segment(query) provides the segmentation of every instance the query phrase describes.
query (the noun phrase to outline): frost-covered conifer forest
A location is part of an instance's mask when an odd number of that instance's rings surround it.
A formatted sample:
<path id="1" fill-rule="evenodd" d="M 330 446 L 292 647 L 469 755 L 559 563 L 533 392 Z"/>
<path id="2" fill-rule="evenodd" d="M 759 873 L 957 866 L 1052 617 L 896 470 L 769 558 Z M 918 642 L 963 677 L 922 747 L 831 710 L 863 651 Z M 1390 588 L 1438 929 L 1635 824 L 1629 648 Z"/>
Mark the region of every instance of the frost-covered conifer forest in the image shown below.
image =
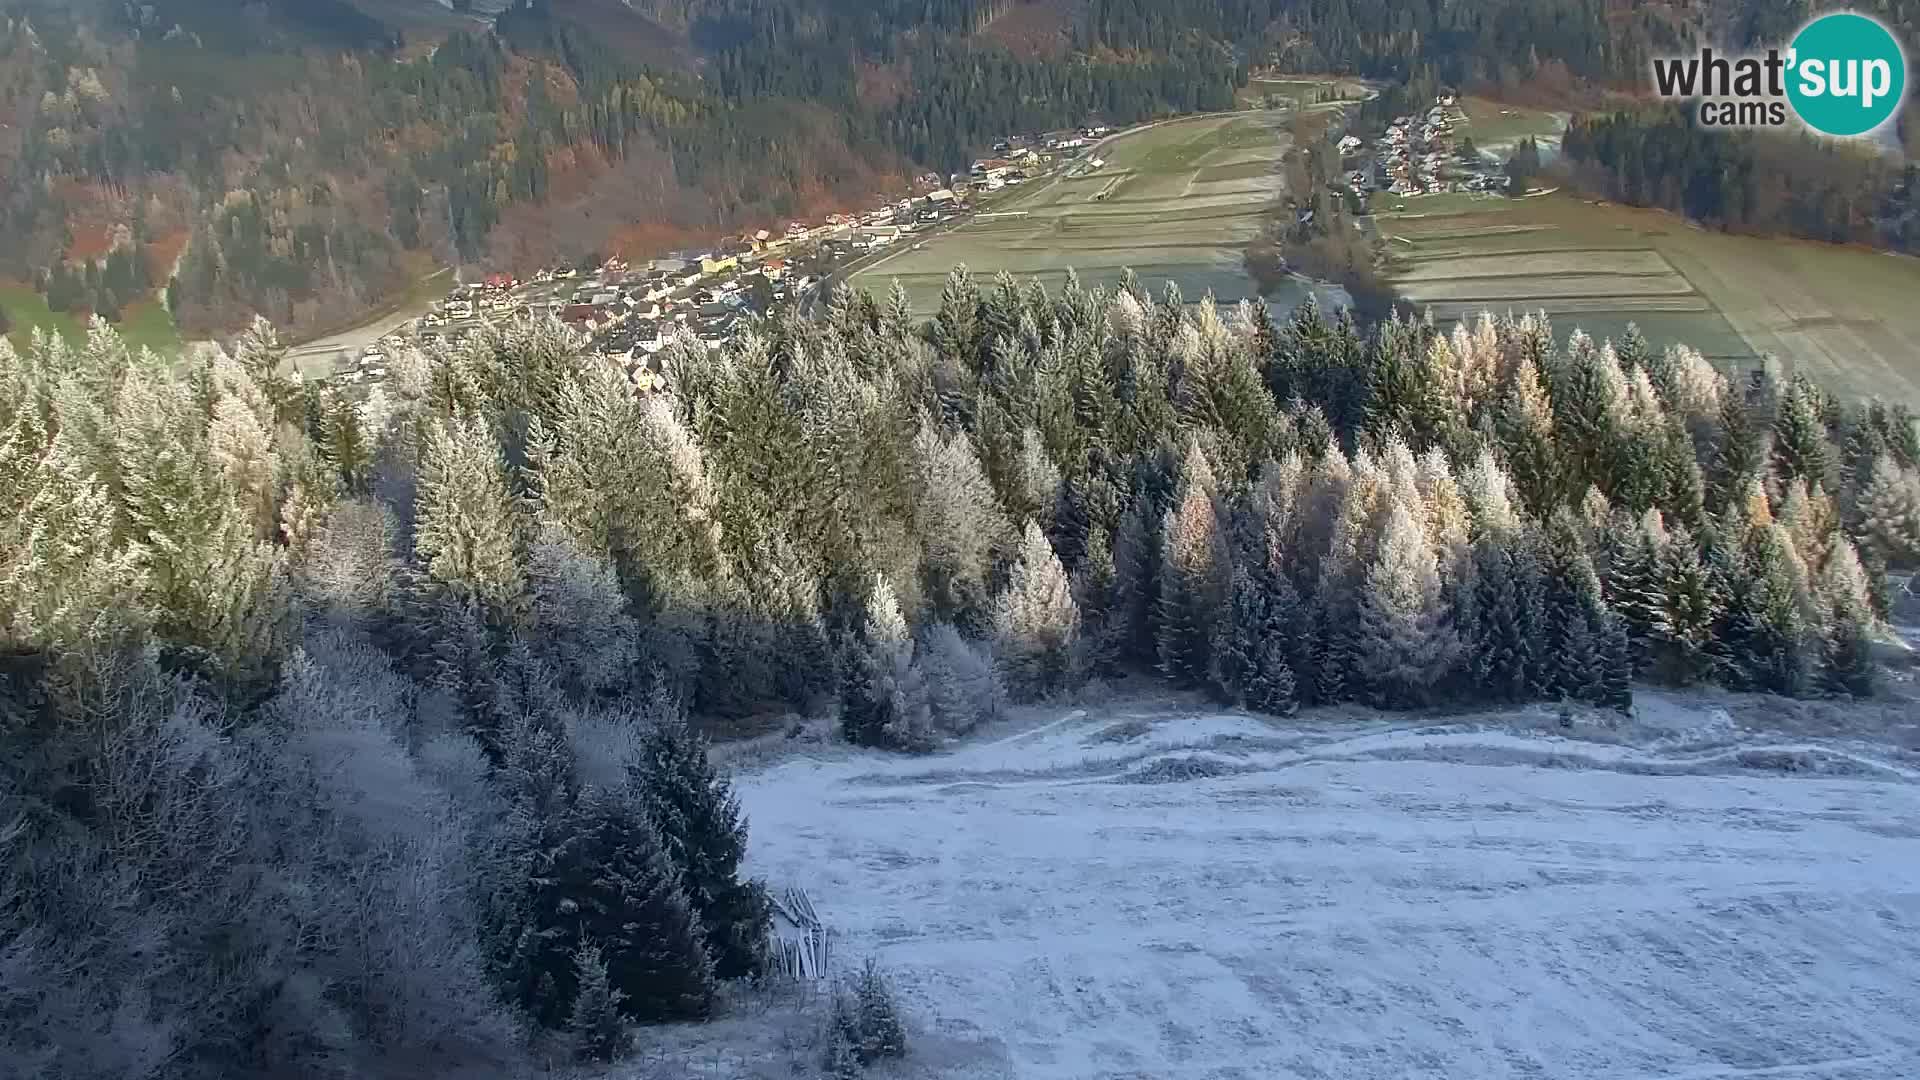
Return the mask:
<path id="1" fill-rule="evenodd" d="M 1037 818 L 992 818 L 996 849 L 924 806 L 851 797 L 937 768 L 917 755 L 1104 688 L 1238 719 L 1242 753 L 1161 758 L 1133 780 L 1213 784 L 1353 725 L 1351 734 L 1542 702 L 1596 730 L 1684 687 L 1842 703 L 1888 693 L 1875 655 L 1920 556 L 1920 444 L 1904 408 L 1840 401 L 1804 379 L 1730 381 L 1691 349 L 1564 333 L 1539 317 L 1485 317 L 1448 332 L 1401 319 L 1367 330 L 1307 305 L 1286 318 L 1168 295 L 974 281 L 957 269 L 931 323 L 910 320 L 904 297 L 836 296 L 823 319 L 763 323 L 716 350 L 685 336 L 663 350 L 663 389 L 645 394 L 556 322 L 529 321 L 394 356 L 388 384 L 363 397 L 287 377 L 268 325 L 173 364 L 130 352 L 103 323 L 77 348 L 55 338 L 0 349 L 0 1069 L 6 1078 L 520 1076 L 642 1055 L 674 1022 L 733 1016 L 763 987 L 772 885 L 811 884 L 824 919 L 846 931 L 845 975 L 883 945 L 937 932 L 958 889 L 983 925 L 1009 926 L 1103 897 L 1091 934 L 1144 897 L 1230 896 L 1207 916 L 1224 936 L 1269 934 L 1330 844 L 1302 834 L 1249 855 L 1246 836 L 1218 832 L 1149 879 L 1051 895 Z M 1916 1064 L 1912 811 L 1912 745 L 1862 772 L 1887 783 L 1888 823 L 1848 866 L 1904 891 L 1871 912 L 1778 892 L 1821 963 L 1880 974 L 1797 992 L 1789 959 L 1763 956 L 1727 993 L 1735 1034 L 1788 1015 L 1817 1018 L 1713 1071 L 1657 1047 L 1705 1044 L 1658 1016 L 1699 985 L 1613 973 L 1645 1006 L 1646 1055 L 1583 1059 L 1568 998 L 1538 1004 L 1542 1036 L 1527 1054 L 1489 1041 L 1422 1056 L 1404 1038 L 1444 1038 L 1434 994 L 1356 992 L 1311 940 L 1237 973 L 1232 995 L 1172 962 L 1134 919 L 1125 957 L 1073 980 L 1034 938 L 998 995 L 977 969 L 994 951 L 905 952 L 897 981 L 870 967 L 838 996 L 819 1038 L 753 1076 L 942 1067 L 962 1017 L 1005 1044 L 977 1075 L 1777 1076 L 1796 1061 L 1853 1062 L 1804 1076 L 1894 1077 Z M 783 713 L 832 725 L 827 772 L 733 777 L 707 754 L 714 723 Z M 1127 1013 L 1142 980 L 1193 1009 L 1140 1036 L 1205 1049 L 1187 1064 L 1081 1034 Z M 971 740 L 981 777 L 1097 778 L 1058 733 L 1033 743 Z M 1516 864 L 1514 826 L 1489 813 L 1455 869 L 1518 890 L 1573 870 Z M 1583 752 L 1684 802 L 1716 781 L 1698 759 L 1627 760 L 1605 746 Z M 1731 843 L 1721 875 L 1802 883 L 1813 843 L 1779 856 Z M 966 873 L 1024 874 L 1018 910 L 959 880 L 911 878 L 949 842 Z M 1557 978 L 1642 946 L 1589 933 L 1530 963 Z M 1048 816 L 1170 790 L 1112 786 L 1023 797 Z M 1013 1008 L 1086 1052 L 1051 1058 L 991 1024 Z M 1482 960 L 1492 981 L 1515 976 L 1495 938 L 1474 938 L 1420 978 Z M 1334 813 L 1304 785 L 1260 810 L 1273 828 Z M 1402 836 L 1408 866 L 1467 842 L 1437 824 Z M 1299 712 L 1306 743 L 1246 742 L 1246 727 Z M 1905 1010 L 1872 1046 L 1815 1006 L 1870 1017 Z M 1726 908 L 1724 950 L 1778 925 Z M 1531 941 L 1553 912 L 1516 903 L 1496 914 Z M 1155 736 L 1080 713 L 1106 746 Z M 1401 954 L 1375 940 L 1344 952 L 1373 971 Z M 921 847 L 894 857 L 878 847 L 881 821 Z M 1432 909 L 1410 900 L 1380 917 L 1403 929 Z M 1632 803 L 1635 796 L 1562 790 L 1545 798 Z M 823 810 L 827 779 L 848 786 L 844 811 Z M 1239 866 L 1267 893 L 1212 876 Z M 1075 858 L 1113 837 L 1091 829 Z M 1784 1000 L 1739 996 L 1778 983 Z"/>

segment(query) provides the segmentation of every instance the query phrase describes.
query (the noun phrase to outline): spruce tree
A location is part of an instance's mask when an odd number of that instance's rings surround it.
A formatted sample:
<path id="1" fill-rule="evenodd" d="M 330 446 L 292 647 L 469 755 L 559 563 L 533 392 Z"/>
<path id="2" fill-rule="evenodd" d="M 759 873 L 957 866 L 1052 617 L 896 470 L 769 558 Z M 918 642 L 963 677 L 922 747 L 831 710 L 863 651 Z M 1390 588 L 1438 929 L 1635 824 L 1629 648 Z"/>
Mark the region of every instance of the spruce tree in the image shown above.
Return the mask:
<path id="1" fill-rule="evenodd" d="M 1593 486 L 1609 492 L 1617 485 L 1613 463 L 1627 420 L 1625 382 L 1611 346 L 1595 347 L 1591 340 L 1577 330 L 1569 339 L 1566 359 L 1554 384 L 1552 396 L 1557 445 L 1563 456 L 1573 491 Z"/>
<path id="2" fill-rule="evenodd" d="M 918 751 L 931 750 L 934 736 L 931 724 L 930 702 L 923 671 L 914 663 L 914 643 L 893 590 L 883 575 L 877 575 L 867 596 L 865 626 L 851 644 L 852 657 L 844 666 L 846 676 L 842 690 L 842 734 L 849 741 L 859 745 Z"/>
<path id="3" fill-rule="evenodd" d="M 1786 531 L 1776 524 L 1749 525 L 1717 638 L 1731 687 L 1792 696 L 1806 689 L 1810 657 L 1806 654 L 1805 628 L 1789 565 L 1790 556 Z"/>
<path id="4" fill-rule="evenodd" d="M 874 960 L 869 957 L 855 985 L 856 1021 L 861 1036 L 857 1054 L 864 1065 L 885 1059 L 903 1057 L 906 1052 L 906 1037 L 905 1028 L 895 1003 L 892 989 Z"/>
<path id="5" fill-rule="evenodd" d="M 1114 580 L 1111 619 L 1117 655 L 1121 660 L 1149 666 L 1157 661 L 1154 627 L 1159 604 L 1161 537 L 1158 515 L 1153 514 L 1147 497 L 1142 493 L 1122 516 L 1113 543 Z"/>
<path id="6" fill-rule="evenodd" d="M 1837 543 L 1820 576 L 1819 589 L 1826 612 L 1826 630 L 1821 659 L 1821 679 L 1831 692 L 1860 697 L 1870 697 L 1874 689 L 1873 631 L 1874 619 L 1868 579 L 1852 545 L 1842 540 Z"/>
<path id="7" fill-rule="evenodd" d="M 1305 650 L 1309 658 L 1310 688 L 1302 697 L 1313 704 L 1333 704 L 1349 700 L 1356 690 L 1351 675 L 1355 670 L 1357 650 L 1357 628 L 1351 620 L 1343 620 L 1331 605 L 1316 604 L 1313 609 L 1314 628 Z"/>
<path id="8" fill-rule="evenodd" d="M 679 887 L 701 922 L 704 943 L 718 979 L 734 979 L 757 975 L 764 966 L 772 908 L 763 886 L 738 875 L 749 832 L 730 784 L 710 763 L 704 738 L 676 714 L 660 718 L 640 735 L 640 756 L 633 779 L 648 816 L 678 874 Z"/>
<path id="9" fill-rule="evenodd" d="M 507 611 L 515 604 L 523 591 L 522 537 L 498 444 L 483 419 L 459 416 L 430 426 L 422 453 L 422 473 L 416 505 L 415 548 L 431 579 L 461 597 L 477 600 L 489 612 Z"/>
<path id="10" fill-rule="evenodd" d="M 858 1080 L 863 1074 L 864 1067 L 859 1054 L 860 1040 L 857 1007 L 852 995 L 842 990 L 834 995 L 827 1026 L 824 1065 L 827 1075 L 834 1080 Z"/>
<path id="11" fill-rule="evenodd" d="M 1667 608 L 1662 570 L 1662 554 L 1668 538 L 1657 510 L 1649 510 L 1638 520 L 1619 514 L 1610 527 L 1615 535 L 1602 589 L 1610 607 L 1620 616 L 1635 674 L 1644 674 L 1653 667 L 1656 640 Z"/>
<path id="12" fill-rule="evenodd" d="M 1602 704 L 1609 676 L 1606 631 L 1607 616 L 1599 579 L 1578 522 L 1570 512 L 1563 511 L 1550 522 L 1547 537 L 1543 620 L 1547 628 L 1547 646 L 1543 660 L 1555 696 Z"/>
<path id="13" fill-rule="evenodd" d="M 1299 657 L 1300 611 L 1298 597 L 1285 577 L 1265 568 L 1250 569 L 1244 563 L 1235 567 L 1228 616 L 1216 630 L 1211 672 L 1215 687 L 1228 702 L 1257 711 L 1285 717 L 1297 709 L 1298 691 L 1293 665 Z"/>
<path id="14" fill-rule="evenodd" d="M 1631 683 L 1635 667 L 1633 647 L 1624 620 L 1616 613 L 1608 612 L 1598 638 L 1603 673 L 1594 703 L 1628 716 L 1632 715 Z"/>
<path id="15" fill-rule="evenodd" d="M 583 940 L 573 956 L 577 989 L 568 1023 L 576 1057 L 581 1060 L 605 1063 L 623 1058 L 632 1049 L 632 1037 L 620 1012 L 621 996 L 612 986 L 606 964 L 599 950 L 588 940 Z"/>
<path id="16" fill-rule="evenodd" d="M 1920 471 L 1903 465 L 1891 454 L 1883 454 L 1872 461 L 1864 487 L 1858 497 L 1861 537 L 1887 563 L 1898 565 L 1920 565 Z"/>
<path id="17" fill-rule="evenodd" d="M 571 1014 L 578 988 L 574 952 L 590 938 L 602 952 L 612 987 L 621 994 L 624 1014 L 638 1021 L 703 1018 L 710 1012 L 716 991 L 712 963 L 703 946 L 700 923 L 680 887 L 679 877 L 643 807 L 621 794 L 589 790 L 580 797 L 555 848 L 539 854 L 534 865 L 529 948 L 521 985 L 521 1000 L 544 1025 L 560 1027 Z"/>
<path id="18" fill-rule="evenodd" d="M 1267 599 L 1260 584 L 1243 564 L 1234 568 L 1228 616 L 1215 630 L 1210 672 L 1215 688 L 1225 700 L 1236 705 L 1245 705 L 1249 686 L 1256 677 L 1267 630 Z"/>
<path id="19" fill-rule="evenodd" d="M 1721 396 L 1719 423 L 1708 478 L 1708 505 L 1717 512 L 1723 512 L 1744 498 L 1752 479 L 1762 472 L 1768 456 L 1765 431 L 1754 422 L 1750 408 L 1739 393 L 1731 391 Z"/>
<path id="20" fill-rule="evenodd" d="M 1299 697 L 1296 679 L 1288 658 L 1288 651 L 1283 640 L 1271 634 L 1261 642 L 1252 676 L 1245 690 L 1245 706 L 1258 712 L 1281 717 L 1292 716 L 1297 710 Z"/>
<path id="21" fill-rule="evenodd" d="M 1541 649 L 1540 575 L 1537 563 L 1518 537 L 1491 535 L 1478 539 L 1472 552 L 1473 623 L 1463 629 L 1473 688 L 1495 701 L 1518 702 L 1535 696 L 1536 653 Z"/>
<path id="22" fill-rule="evenodd" d="M 1683 687 L 1711 677 L 1713 670 L 1712 638 L 1726 601 L 1721 584 L 1710 569 L 1690 534 L 1677 528 L 1661 551 L 1659 571 L 1663 604 L 1656 623 L 1653 670 L 1657 677 Z"/>
<path id="23" fill-rule="evenodd" d="M 1828 434 L 1821 413 L 1821 397 L 1817 388 L 1802 374 L 1796 374 L 1789 382 L 1777 405 L 1773 424 L 1772 461 L 1775 475 L 1782 481 L 1800 479 L 1810 486 L 1828 483 L 1832 457 Z"/>
<path id="24" fill-rule="evenodd" d="M 989 599 L 987 582 L 994 552 L 1011 532 L 973 446 L 964 436 L 945 437 L 929 424 L 923 424 L 913 442 L 914 526 L 922 545 L 920 575 L 933 618 L 975 628 L 984 625 Z"/>
<path id="25" fill-rule="evenodd" d="M 1072 594 L 1082 614 L 1082 638 L 1089 669 L 1103 671 L 1116 660 L 1126 632 L 1117 597 L 1117 574 L 1112 547 L 1104 528 L 1095 525 L 1085 539 L 1083 556 L 1072 577 Z"/>
<path id="26" fill-rule="evenodd" d="M 1551 409 L 1538 371 L 1530 361 L 1523 359 L 1515 371 L 1500 409 L 1496 427 L 1509 472 L 1526 508 L 1536 515 L 1544 517 L 1564 498 L 1566 486 L 1559 448 L 1554 435 Z"/>

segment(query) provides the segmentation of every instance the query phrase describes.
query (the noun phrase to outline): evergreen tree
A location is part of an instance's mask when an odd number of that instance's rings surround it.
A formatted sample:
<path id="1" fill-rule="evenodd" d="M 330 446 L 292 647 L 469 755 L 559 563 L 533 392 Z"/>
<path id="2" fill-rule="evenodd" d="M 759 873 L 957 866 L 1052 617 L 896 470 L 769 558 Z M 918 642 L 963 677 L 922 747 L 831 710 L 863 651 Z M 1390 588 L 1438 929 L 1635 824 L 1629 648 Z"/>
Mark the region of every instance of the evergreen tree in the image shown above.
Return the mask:
<path id="1" fill-rule="evenodd" d="M 624 1057 L 632 1049 L 632 1038 L 620 1013 L 621 995 L 612 986 L 605 961 L 590 940 L 583 940 L 573 956 L 577 989 L 568 1025 L 577 1057 L 585 1061 L 610 1062 Z"/>
<path id="2" fill-rule="evenodd" d="M 1118 657 L 1135 663 L 1150 664 L 1157 662 L 1155 625 L 1160 596 L 1161 534 L 1158 515 L 1152 512 L 1149 499 L 1143 495 L 1135 498 L 1134 503 L 1122 516 L 1113 544 L 1114 580 L 1111 618 Z"/>
<path id="3" fill-rule="evenodd" d="M 906 1051 L 905 1029 L 895 1004 L 892 990 L 875 961 L 869 958 L 855 984 L 856 1018 L 861 1037 L 857 1053 L 864 1065 L 885 1059 L 903 1057 Z"/>
<path id="4" fill-rule="evenodd" d="M 852 996 L 843 990 L 835 994 L 828 1021 L 824 1066 L 827 1074 L 833 1080 L 858 1080 L 863 1074 L 864 1067 L 859 1056 L 860 1037 L 857 1006 Z"/>
<path id="5" fill-rule="evenodd" d="M 1558 696 L 1602 705 L 1606 699 L 1609 670 L 1607 613 L 1602 596 L 1600 580 L 1578 522 L 1570 512 L 1563 511 L 1549 524 L 1545 563 L 1544 622 L 1548 630 L 1547 649 L 1543 658 L 1550 688 Z"/>
<path id="6" fill-rule="evenodd" d="M 1610 493 L 1618 484 L 1613 465 L 1627 424 L 1627 387 L 1611 346 L 1596 347 L 1585 335 L 1576 331 L 1569 339 L 1566 359 L 1553 387 L 1552 399 L 1557 445 L 1564 459 L 1572 489 L 1580 492 L 1591 486 Z"/>
<path id="7" fill-rule="evenodd" d="M 1217 689 L 1230 703 L 1275 715 L 1291 715 L 1297 706 L 1297 689 L 1291 662 L 1296 644 L 1290 637 L 1286 620 L 1298 602 L 1287 580 L 1263 570 L 1250 570 L 1244 565 L 1235 566 L 1227 619 L 1216 628 L 1217 639 L 1212 651 L 1212 678 Z"/>
<path id="8" fill-rule="evenodd" d="M 975 628 L 983 624 L 988 606 L 988 578 L 993 552 L 1011 532 L 977 456 L 965 437 L 944 438 L 929 425 L 923 424 L 914 441 L 915 529 L 922 543 L 921 577 L 933 618 Z"/>
<path id="9" fill-rule="evenodd" d="M 1773 424 L 1772 457 L 1774 474 L 1783 481 L 1800 479 L 1810 486 L 1827 483 L 1832 462 L 1832 453 L 1826 428 L 1821 416 L 1821 399 L 1818 389 L 1803 375 L 1796 374 L 1789 382 L 1777 405 Z"/>
<path id="10" fill-rule="evenodd" d="M 1619 514 L 1609 526 L 1615 537 L 1602 588 L 1609 606 L 1619 615 L 1627 641 L 1635 674 L 1644 674 L 1653 667 L 1656 641 L 1668 606 L 1662 569 L 1667 535 L 1658 510 L 1649 510 L 1638 520 Z"/>
<path id="11" fill-rule="evenodd" d="M 1287 717 L 1294 715 L 1298 707 L 1298 687 L 1283 641 L 1276 635 L 1269 635 L 1262 641 L 1254 668 L 1254 673 L 1245 690 L 1245 701 L 1248 708 L 1274 716 Z"/>
<path id="12" fill-rule="evenodd" d="M 1734 576 L 1723 618 L 1716 636 L 1725 661 L 1725 675 L 1731 687 L 1793 696 L 1806 688 L 1810 667 L 1805 642 L 1806 631 L 1792 577 L 1790 539 L 1783 527 L 1772 523 L 1749 525 L 1738 571 Z"/>
<path id="13" fill-rule="evenodd" d="M 1634 668 L 1634 652 L 1624 620 L 1616 613 L 1608 612 L 1598 639 L 1603 673 L 1594 703 L 1628 716 L 1632 715 L 1631 681 Z"/>
<path id="14" fill-rule="evenodd" d="M 529 954 L 522 984 L 522 1000 L 542 1023 L 557 1027 L 567 1022 L 577 996 L 578 974 L 573 957 L 583 941 L 591 939 L 602 953 L 612 987 L 622 996 L 625 1015 L 640 1021 L 702 1018 L 710 1012 L 716 991 L 712 963 L 702 944 L 699 921 L 678 884 L 678 876 L 644 809 L 619 794 L 591 791 L 582 795 L 553 851 L 541 853 L 534 867 Z"/>
<path id="15" fill-rule="evenodd" d="M 1901 465 L 1894 456 L 1883 454 L 1874 460 L 1859 499 L 1860 533 L 1865 543 L 1891 565 L 1920 565 L 1920 471 Z"/>
<path id="16" fill-rule="evenodd" d="M 1826 631 L 1821 660 L 1821 679 L 1831 691 L 1859 697 L 1870 697 L 1874 688 L 1873 631 L 1874 621 L 1869 582 L 1852 545 L 1842 540 L 1837 543 L 1821 574 L 1819 589 L 1826 611 Z"/>
<path id="17" fill-rule="evenodd" d="M 1659 566 L 1663 604 L 1656 625 L 1653 669 L 1658 678 L 1683 687 L 1710 677 L 1713 671 L 1712 638 L 1726 601 L 1719 579 L 1712 573 L 1691 536 L 1683 530 L 1675 530 L 1662 550 Z"/>
<path id="18" fill-rule="evenodd" d="M 633 778 L 652 825 L 678 873 L 679 887 L 701 923 L 705 947 L 717 978 L 732 979 L 758 975 L 764 964 L 771 917 L 771 904 L 762 885 L 739 878 L 739 865 L 746 849 L 747 827 L 729 782 L 710 763 L 705 740 L 676 713 L 661 717 L 640 735 L 640 758 Z"/>
<path id="19" fill-rule="evenodd" d="M 1537 696 L 1543 628 L 1541 621 L 1542 585 L 1540 569 L 1529 544 L 1519 536 L 1487 535 L 1474 543 L 1471 581 L 1475 596 L 1470 608 L 1474 622 L 1462 629 L 1474 689 L 1499 701 L 1520 702 Z"/>
<path id="20" fill-rule="evenodd" d="M 457 417 L 430 425 L 422 454 L 422 472 L 416 509 L 415 546 L 430 578 L 460 597 L 471 597 L 490 611 L 505 611 L 517 602 L 525 582 L 520 553 L 520 533 L 497 442 L 482 419 Z"/>
<path id="21" fill-rule="evenodd" d="M 914 643 L 892 587 L 883 576 L 877 576 L 866 601 L 867 617 L 861 636 L 854 642 L 855 658 L 846 665 L 847 681 L 842 694 L 842 734 L 848 741 L 861 745 L 921 751 L 933 748 L 929 697 L 922 670 L 914 661 Z"/>
<path id="22" fill-rule="evenodd" d="M 1509 473 L 1527 509 L 1536 515 L 1545 516 L 1563 499 L 1566 488 L 1553 428 L 1552 414 L 1538 371 L 1531 361 L 1523 358 L 1516 369 L 1501 408 L 1497 426 Z"/>
<path id="23" fill-rule="evenodd" d="M 1749 407 L 1738 393 L 1730 392 L 1722 395 L 1714 451 L 1708 477 L 1708 505 L 1717 512 L 1723 511 L 1744 497 L 1753 478 L 1761 474 L 1768 457 L 1766 434 L 1754 421 Z"/>

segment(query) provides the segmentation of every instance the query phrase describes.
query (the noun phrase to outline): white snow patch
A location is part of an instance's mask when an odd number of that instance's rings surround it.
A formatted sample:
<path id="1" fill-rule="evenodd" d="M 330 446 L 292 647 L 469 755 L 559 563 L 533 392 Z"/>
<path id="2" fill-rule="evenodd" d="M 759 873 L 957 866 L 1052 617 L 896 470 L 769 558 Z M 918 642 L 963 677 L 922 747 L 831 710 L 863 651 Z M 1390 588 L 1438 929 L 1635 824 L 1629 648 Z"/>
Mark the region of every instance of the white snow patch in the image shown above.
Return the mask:
<path id="1" fill-rule="evenodd" d="M 920 760 L 868 754 L 788 762 L 737 781 L 752 827 L 749 871 L 806 890 L 840 937 L 841 964 L 879 957 L 930 1050 L 908 1074 L 1051 1078 L 1513 1077 L 1618 1080 L 1781 1076 L 1822 1080 L 1897 1080 L 1920 1074 L 1920 774 L 1857 744 L 1758 742 L 1718 713 L 1643 707 L 1635 747 L 1449 722 L 1426 726 L 1283 724 L 1237 714 L 1074 713 L 1010 738 Z M 1190 780 L 1176 763 L 1212 762 Z"/>

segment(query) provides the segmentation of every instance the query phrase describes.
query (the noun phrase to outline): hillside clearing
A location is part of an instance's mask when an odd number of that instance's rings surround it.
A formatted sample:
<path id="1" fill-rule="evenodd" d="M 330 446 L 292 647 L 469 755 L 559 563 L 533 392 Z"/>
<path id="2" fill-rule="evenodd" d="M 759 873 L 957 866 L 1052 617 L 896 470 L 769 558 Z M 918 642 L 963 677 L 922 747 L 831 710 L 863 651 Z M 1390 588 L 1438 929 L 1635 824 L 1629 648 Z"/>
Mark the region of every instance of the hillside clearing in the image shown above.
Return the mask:
<path id="1" fill-rule="evenodd" d="M 47 307 L 45 296 L 29 286 L 18 282 L 0 283 L 0 304 L 13 322 L 9 336 L 16 348 L 25 348 L 35 327 L 62 335 L 71 343 L 78 344 L 86 338 L 86 325 L 70 313 L 53 311 Z M 157 299 L 150 298 L 129 305 L 122 313 L 121 320 L 113 325 L 130 349 L 148 348 L 165 357 L 179 353 L 182 342 L 169 314 Z"/>
<path id="2" fill-rule="evenodd" d="M 1636 728 L 1562 731 L 1547 709 L 1464 722 L 1273 720 L 1155 706 L 1068 713 L 1032 730 L 921 759 L 859 754 L 792 760 L 737 782 L 752 827 L 751 871 L 806 888 L 841 938 L 842 967 L 874 955 L 888 968 L 927 1051 L 904 1074 L 949 1077 L 1635 1077 L 1787 1075 L 1843 1080 L 1895 1080 L 1920 1070 L 1920 867 L 1920 772 L 1890 747 L 1741 730 L 1724 711 L 1646 696 Z"/>

